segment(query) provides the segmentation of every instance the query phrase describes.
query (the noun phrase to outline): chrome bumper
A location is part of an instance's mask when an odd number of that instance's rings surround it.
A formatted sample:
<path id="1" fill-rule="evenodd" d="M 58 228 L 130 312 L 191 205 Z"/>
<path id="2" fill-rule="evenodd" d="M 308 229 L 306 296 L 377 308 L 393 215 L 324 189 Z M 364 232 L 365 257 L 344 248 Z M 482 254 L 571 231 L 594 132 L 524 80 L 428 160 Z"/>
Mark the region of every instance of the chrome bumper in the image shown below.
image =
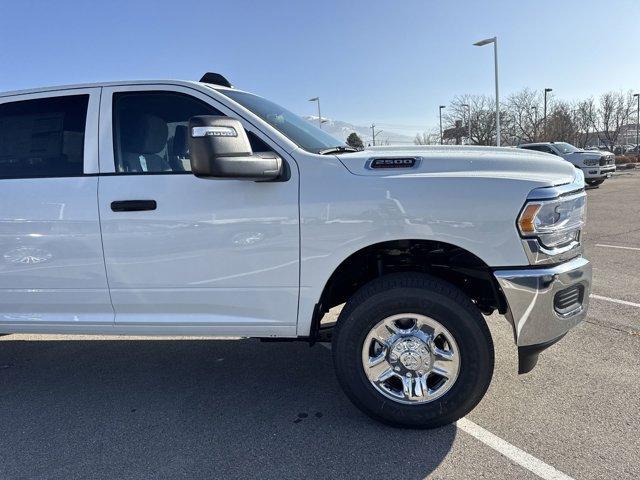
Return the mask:
<path id="1" fill-rule="evenodd" d="M 583 171 L 586 179 L 598 179 L 613 174 L 616 170 L 616 165 L 606 165 L 608 166 L 603 166 L 583 167 Z"/>
<path id="2" fill-rule="evenodd" d="M 567 262 L 547 268 L 500 270 L 493 272 L 504 294 L 508 304 L 507 317 L 513 326 L 516 346 L 528 348 L 550 344 L 561 337 L 571 329 L 584 320 L 588 308 L 592 274 L 590 263 L 581 256 Z M 560 292 L 569 292 L 571 286 L 579 293 L 575 307 L 567 311 L 558 308 L 558 299 L 556 295 Z"/>

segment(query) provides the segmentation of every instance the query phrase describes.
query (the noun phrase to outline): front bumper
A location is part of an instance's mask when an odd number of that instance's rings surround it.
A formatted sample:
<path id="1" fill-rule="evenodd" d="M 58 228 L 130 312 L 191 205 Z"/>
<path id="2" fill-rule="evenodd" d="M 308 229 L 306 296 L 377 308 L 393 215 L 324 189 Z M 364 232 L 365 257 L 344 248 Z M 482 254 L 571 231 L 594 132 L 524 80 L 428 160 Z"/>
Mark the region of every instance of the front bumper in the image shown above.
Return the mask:
<path id="1" fill-rule="evenodd" d="M 608 165 L 605 166 L 581 167 L 584 173 L 585 179 L 589 180 L 607 178 L 611 176 L 616 170 L 616 165 Z"/>
<path id="2" fill-rule="evenodd" d="M 519 373 L 526 373 L 534 367 L 539 353 L 584 320 L 588 308 L 592 274 L 590 263 L 582 257 L 578 257 L 553 267 L 497 270 L 494 274 L 507 300 L 508 308 L 506 315 L 513 326 L 515 341 L 519 351 Z"/>

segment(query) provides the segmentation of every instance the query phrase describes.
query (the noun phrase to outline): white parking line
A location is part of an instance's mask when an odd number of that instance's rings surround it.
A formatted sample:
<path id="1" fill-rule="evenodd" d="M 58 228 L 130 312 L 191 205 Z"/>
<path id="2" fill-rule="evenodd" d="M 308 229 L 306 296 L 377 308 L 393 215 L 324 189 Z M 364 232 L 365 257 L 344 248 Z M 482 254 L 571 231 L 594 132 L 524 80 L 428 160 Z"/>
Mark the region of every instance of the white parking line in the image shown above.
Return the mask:
<path id="1" fill-rule="evenodd" d="M 612 298 L 599 295 L 595 294 L 590 294 L 590 298 L 601 300 L 633 307 L 640 308 L 640 303 L 636 303 L 628 301 Z"/>
<path id="2" fill-rule="evenodd" d="M 457 428 L 472 436 L 481 442 L 544 480 L 574 480 L 574 479 L 515 446 L 511 444 L 464 417 L 456 422 Z M 322 342 L 320 344 L 331 351 L 331 344 Z"/>
<path id="3" fill-rule="evenodd" d="M 460 429 L 524 468 L 530 471 L 539 477 L 546 480 L 573 480 L 572 477 L 565 474 L 535 457 L 509 443 L 476 424 L 465 418 L 456 421 L 456 426 Z"/>
<path id="4" fill-rule="evenodd" d="M 636 251 L 640 251 L 640 248 L 636 247 L 619 246 L 606 244 L 597 244 L 594 246 L 599 247 L 609 248 L 618 249 L 631 250 Z"/>

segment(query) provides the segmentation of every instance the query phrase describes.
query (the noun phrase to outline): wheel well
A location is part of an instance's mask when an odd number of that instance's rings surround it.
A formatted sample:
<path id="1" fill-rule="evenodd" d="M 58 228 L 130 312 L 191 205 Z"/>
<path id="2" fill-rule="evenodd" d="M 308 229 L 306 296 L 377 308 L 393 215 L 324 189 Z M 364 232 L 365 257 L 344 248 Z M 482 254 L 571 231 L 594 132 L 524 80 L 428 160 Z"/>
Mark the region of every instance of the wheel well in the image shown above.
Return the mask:
<path id="1" fill-rule="evenodd" d="M 425 240 L 395 240 L 370 245 L 352 254 L 339 265 L 327 282 L 318 303 L 315 307 L 310 332 L 312 341 L 317 337 L 320 327 L 320 320 L 329 309 L 346 302 L 359 288 L 374 279 L 389 273 L 410 272 L 427 273 L 435 277 L 440 278 L 460 288 L 483 313 L 489 314 L 496 310 L 505 314 L 507 306 L 506 301 L 489 267 L 478 257 L 470 252 L 449 243 Z"/>

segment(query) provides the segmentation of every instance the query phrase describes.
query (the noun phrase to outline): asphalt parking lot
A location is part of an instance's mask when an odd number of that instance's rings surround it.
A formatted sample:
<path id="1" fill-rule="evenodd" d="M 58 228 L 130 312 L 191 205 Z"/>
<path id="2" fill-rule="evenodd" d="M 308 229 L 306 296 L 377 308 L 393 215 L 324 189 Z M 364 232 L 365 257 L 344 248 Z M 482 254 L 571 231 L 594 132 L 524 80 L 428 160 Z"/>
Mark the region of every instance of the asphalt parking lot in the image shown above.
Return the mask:
<path id="1" fill-rule="evenodd" d="M 500 315 L 488 318 L 496 349 L 496 367 L 491 387 L 481 404 L 461 423 L 432 431 L 398 430 L 378 424 L 359 412 L 343 395 L 333 373 L 329 349 L 319 346 L 310 349 L 305 343 L 262 343 L 252 340 L 170 340 L 93 337 L 87 342 L 78 337 L 13 335 L 0 338 L 0 479 L 107 478 L 131 479 L 294 478 L 483 478 L 500 479 L 573 478 L 577 479 L 634 478 L 640 477 L 640 191 L 640 172 L 622 172 L 589 193 L 588 225 L 584 235 L 587 256 L 594 264 L 593 296 L 588 320 L 543 354 L 537 367 L 528 375 L 518 376 L 510 326 Z"/>

